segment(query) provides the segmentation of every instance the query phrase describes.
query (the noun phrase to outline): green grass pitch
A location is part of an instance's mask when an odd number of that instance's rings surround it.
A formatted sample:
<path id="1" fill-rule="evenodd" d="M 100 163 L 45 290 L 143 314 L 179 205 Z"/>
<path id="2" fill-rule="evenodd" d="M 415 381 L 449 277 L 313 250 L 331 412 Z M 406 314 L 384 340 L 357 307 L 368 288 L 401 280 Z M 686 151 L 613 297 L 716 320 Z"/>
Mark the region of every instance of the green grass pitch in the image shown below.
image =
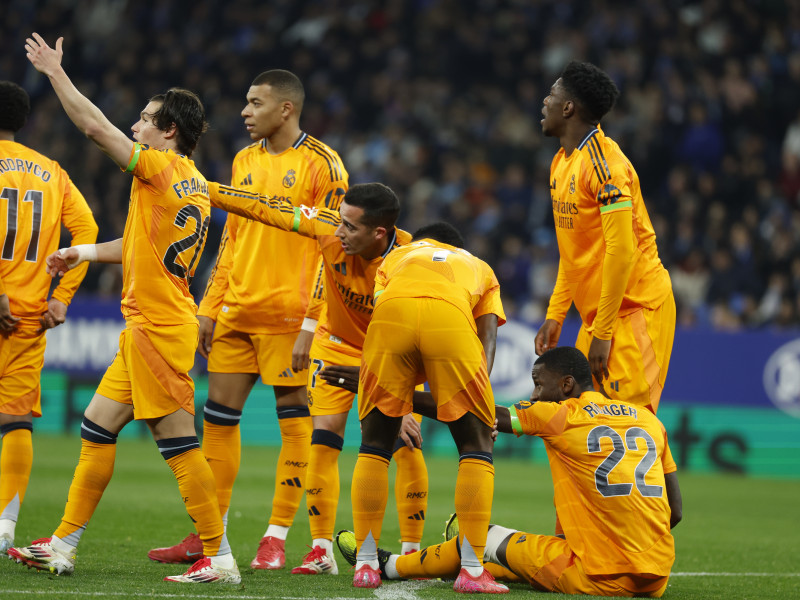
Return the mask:
<path id="1" fill-rule="evenodd" d="M 254 572 L 247 568 L 266 526 L 274 483 L 272 475 L 277 449 L 245 446 L 230 513 L 228 536 L 241 568 L 243 583 L 239 586 L 188 586 L 161 581 L 164 576 L 184 571 L 183 566 L 154 564 L 145 557 L 148 548 L 177 542 L 192 530 L 177 491 L 177 485 L 152 440 L 124 439 L 119 442 L 115 474 L 81 542 L 75 574 L 65 577 L 27 569 L 9 560 L 0 560 L 0 597 L 12 599 L 135 598 L 262 598 L 288 600 L 304 598 L 377 598 L 381 600 L 435 600 L 455 597 L 450 582 L 388 582 L 377 590 L 359 590 L 352 587 L 352 573 L 337 551 L 339 576 L 291 576 L 288 569 L 276 572 Z M 681 473 L 685 520 L 676 528 L 677 558 L 665 598 L 677 600 L 722 599 L 781 600 L 800 596 L 800 481 L 758 479 L 695 473 Z M 77 437 L 39 435 L 34 438 L 34 468 L 17 529 L 17 544 L 51 534 L 61 517 L 71 476 L 78 457 L 80 443 Z M 500 458 L 496 462 L 496 483 L 492 522 L 532 532 L 548 533 L 553 529 L 552 484 L 547 466 Z M 423 545 L 440 542 L 444 522 L 452 511 L 457 455 L 437 456 L 428 459 L 431 486 Z M 345 448 L 340 461 L 342 496 L 336 528 L 351 528 L 349 491 L 356 450 Z M 304 501 L 287 541 L 287 566 L 296 566 L 310 541 Z M 390 498 L 381 545 L 398 551 L 399 530 Z M 540 595 L 524 585 L 513 585 L 510 597 Z M 550 594 L 546 598 L 569 597 Z"/>

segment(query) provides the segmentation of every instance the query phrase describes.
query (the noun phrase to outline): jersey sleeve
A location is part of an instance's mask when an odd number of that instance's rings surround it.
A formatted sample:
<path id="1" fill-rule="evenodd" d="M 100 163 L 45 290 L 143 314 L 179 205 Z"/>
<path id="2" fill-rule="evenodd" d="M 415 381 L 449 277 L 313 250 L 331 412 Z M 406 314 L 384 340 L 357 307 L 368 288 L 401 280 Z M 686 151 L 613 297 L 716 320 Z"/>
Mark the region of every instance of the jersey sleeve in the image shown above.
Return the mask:
<path id="1" fill-rule="evenodd" d="M 124 171 L 132 174 L 144 184 L 153 189 L 161 190 L 166 186 L 163 184 L 169 182 L 163 169 L 170 160 L 166 152 L 158 150 L 152 149 L 147 145 L 134 142 L 131 152 L 131 156 L 128 164 Z"/>
<path id="2" fill-rule="evenodd" d="M 593 323 L 593 334 L 598 338 L 607 340 L 611 338 L 613 324 L 624 296 L 633 262 L 634 248 L 631 184 L 631 178 L 627 165 L 612 154 L 602 151 L 598 143 L 595 149 L 597 159 L 592 161 L 592 167 L 585 170 L 586 183 L 597 202 L 601 218 L 602 229 L 605 246 L 601 287 L 597 313 Z"/>
<path id="3" fill-rule="evenodd" d="M 221 239 L 216 261 L 208 280 L 204 294 L 197 311 L 198 316 L 204 316 L 216 321 L 226 292 L 228 288 L 228 277 L 233 264 L 234 251 L 237 228 L 236 218 L 228 215 Z"/>
<path id="4" fill-rule="evenodd" d="M 70 233 L 71 237 L 71 245 L 86 244 L 95 244 L 98 232 L 98 228 L 91 211 L 84 197 L 72 181 L 67 178 L 67 189 L 62 206 L 61 221 Z M 69 270 L 61 279 L 57 287 L 52 294 L 52 298 L 69 305 L 77 289 L 87 273 L 89 263 L 85 262 L 74 269 Z"/>
<path id="5" fill-rule="evenodd" d="M 254 193 L 227 186 L 214 182 L 209 182 L 209 196 L 211 205 L 231 213 L 287 231 L 292 231 L 311 238 L 316 238 L 322 235 L 333 235 L 341 221 L 337 210 L 323 209 L 302 205 L 296 207 L 283 198 L 270 198 Z"/>
<path id="6" fill-rule="evenodd" d="M 559 260 L 557 279 L 553 291 L 551 295 L 546 314 L 546 319 L 554 320 L 561 324 L 564 320 L 569 309 L 572 303 L 572 296 L 564 274 L 562 262 Z"/>
<path id="7" fill-rule="evenodd" d="M 634 261 L 634 249 L 632 211 L 630 209 L 613 211 L 602 215 L 601 219 L 605 244 L 605 249 L 600 296 L 596 316 L 593 323 L 593 335 L 604 340 L 611 340 L 614 321 L 622 303 Z"/>
<path id="8" fill-rule="evenodd" d="M 677 466 L 673 458 L 668 442 L 667 435 L 665 431 L 664 444 L 664 450 L 662 456 L 662 466 L 664 474 L 671 473 L 677 471 Z"/>
<path id="9" fill-rule="evenodd" d="M 473 317 L 476 319 L 481 316 L 489 314 L 495 314 L 498 318 L 498 326 L 504 324 L 506 320 L 502 304 L 500 293 L 500 285 L 495 275 L 489 266 L 481 260 L 482 276 L 485 282 L 485 288 L 483 293 L 473 309 Z"/>
<path id="10" fill-rule="evenodd" d="M 305 318 L 310 320 L 319 321 L 321 315 L 325 304 L 324 271 L 324 266 L 321 254 L 320 255 L 313 286 L 310 294 L 309 303 L 306 311 Z"/>
<path id="11" fill-rule="evenodd" d="M 509 408 L 512 430 L 516 436 L 528 435 L 535 436 L 541 435 L 545 428 L 555 416 L 561 412 L 562 408 L 560 404 L 553 402 L 532 402 L 526 400 L 515 404 Z"/>

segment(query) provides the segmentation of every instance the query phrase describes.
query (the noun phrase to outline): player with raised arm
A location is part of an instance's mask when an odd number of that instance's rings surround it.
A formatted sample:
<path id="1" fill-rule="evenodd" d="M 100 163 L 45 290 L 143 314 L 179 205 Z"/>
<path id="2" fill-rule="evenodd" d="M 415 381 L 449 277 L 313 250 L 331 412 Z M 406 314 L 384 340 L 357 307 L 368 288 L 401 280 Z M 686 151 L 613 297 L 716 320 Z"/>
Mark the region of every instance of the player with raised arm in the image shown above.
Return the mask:
<path id="1" fill-rule="evenodd" d="M 0 226 L 5 240 L 0 257 L 0 419 L 2 446 L 0 453 L 0 556 L 13 546 L 16 525 L 29 480 L 33 459 L 32 418 L 41 416 L 40 378 L 46 342 L 44 331 L 64 323 L 68 307 L 88 268 L 85 264 L 66 275 L 48 298 L 51 282 L 45 267 L 45 257 L 58 249 L 62 223 L 68 229 L 74 244 L 94 244 L 98 228 L 83 196 L 57 162 L 15 141 L 16 133 L 24 126 L 30 111 L 29 97 L 24 89 L 11 81 L 0 81 L 0 207 Z"/>
<path id="2" fill-rule="evenodd" d="M 532 369 L 534 388 L 530 399 L 509 408 L 496 406 L 498 432 L 537 436 L 543 440 L 550 464 L 554 488 L 554 504 L 564 532 L 561 536 L 528 533 L 495 525 L 489 527 L 484 555 L 487 569 L 498 579 L 526 582 L 539 591 L 602 596 L 641 597 L 660 597 L 666 589 L 676 554 L 671 529 L 682 520 L 682 501 L 676 470 L 664 426 L 653 413 L 633 403 L 607 397 L 593 390 L 592 372 L 583 352 L 571 347 L 558 347 L 539 356 Z M 397 556 L 378 549 L 382 577 L 391 579 L 454 576 L 458 571 L 465 548 L 459 544 L 458 523 L 451 521 L 445 535 L 449 541 L 408 556 Z M 414 409 L 435 419 L 437 407 L 430 395 L 414 394 Z M 336 540 L 350 562 L 355 564 L 353 533 L 345 532 Z"/>
<path id="3" fill-rule="evenodd" d="M 212 205 L 254 220 L 317 240 L 322 253 L 324 272 L 325 305 L 310 352 L 311 368 L 308 390 L 310 410 L 314 427 L 306 484 L 306 496 L 312 539 L 311 551 L 304 557 L 302 564 L 291 571 L 295 574 L 334 574 L 338 572 L 332 546 L 340 490 L 338 460 L 343 445 L 347 416 L 355 399 L 352 392 L 328 383 L 323 374 L 329 365 L 357 366 L 361 360 L 362 347 L 374 304 L 375 274 L 384 257 L 395 248 L 410 241 L 410 234 L 395 227 L 400 202 L 391 189 L 380 183 L 358 184 L 348 190 L 338 210 L 293 205 L 282 198 L 268 198 L 210 182 L 209 189 Z M 398 509 L 404 551 L 416 550 L 421 539 L 426 504 L 427 472 L 422 454 L 419 422 L 409 415 L 405 420 L 400 438 L 404 443 L 395 444 L 394 457 L 398 464 L 396 486 L 408 490 L 403 503 Z"/>
<path id="4" fill-rule="evenodd" d="M 246 400 L 260 374 L 264 384 L 273 386 L 282 446 L 275 470 L 275 487 L 268 527 L 250 566 L 255 569 L 281 569 L 285 563 L 285 540 L 302 498 L 310 450 L 312 425 L 307 402 L 308 356 L 316 322 L 306 316 L 311 291 L 318 278 L 319 247 L 315 241 L 231 214 L 227 219 L 216 262 L 197 312 L 200 329 L 198 352 L 208 359 L 209 395 L 204 409 L 203 450 L 215 477 L 220 508 L 226 524 L 233 486 L 239 468 L 241 451 L 239 423 Z M 299 122 L 305 96 L 302 82 L 289 71 L 271 69 L 255 77 L 247 93 L 247 103 L 241 113 L 248 132 L 254 143 L 240 151 L 234 158 L 232 184 L 244 190 L 283 198 L 295 206 L 302 205 L 336 209 L 347 189 L 348 176 L 336 151 L 301 130 Z M 192 534 L 174 547 L 152 549 L 147 555 L 158 562 L 193 562 L 203 549 L 197 534 Z"/>
<path id="5" fill-rule="evenodd" d="M 603 387 L 612 398 L 620 398 L 656 412 L 667 373 L 675 331 L 676 311 L 669 275 L 658 257 L 654 230 L 644 203 L 638 177 L 632 165 L 616 143 L 602 131 L 599 122 L 615 103 L 619 92 L 610 77 L 592 64 L 573 61 L 564 70 L 544 100 L 542 128 L 545 135 L 559 138 L 561 146 L 550 166 L 550 188 L 560 259 L 557 279 L 544 322 L 535 338 L 535 350 L 539 355 L 558 344 L 562 323 L 573 302 L 583 322 L 575 345 L 587 355 L 598 388 Z"/>
<path id="6" fill-rule="evenodd" d="M 77 545 L 113 473 L 117 435 L 133 419 L 146 421 L 161 453 L 175 475 L 184 504 L 202 540 L 204 556 L 184 574 L 165 578 L 171 582 L 239 584 L 241 578 L 225 534 L 216 494 L 213 474 L 199 447 L 194 425 L 194 386 L 190 375 L 198 333 L 196 307 L 188 286 L 204 244 L 210 216 L 207 183 L 189 158 L 206 127 L 204 108 L 195 93 L 175 88 L 151 98 L 132 127 L 133 141 L 108 121 L 101 111 L 77 90 L 61 66 L 63 37 L 58 39 L 53 50 L 36 32 L 26 42 L 27 57 L 38 71 L 47 75 L 67 115 L 79 129 L 126 172 L 133 175 L 128 215 L 123 238 L 101 244 L 70 247 L 47 257 L 50 273 L 63 274 L 85 261 L 123 263 L 122 311 L 126 321 L 118 351 L 85 411 L 81 429 L 81 455 L 71 483 L 64 515 L 53 536 L 34 541 L 31 546 L 9 549 L 8 556 L 35 568 L 70 574 L 74 569 Z"/>

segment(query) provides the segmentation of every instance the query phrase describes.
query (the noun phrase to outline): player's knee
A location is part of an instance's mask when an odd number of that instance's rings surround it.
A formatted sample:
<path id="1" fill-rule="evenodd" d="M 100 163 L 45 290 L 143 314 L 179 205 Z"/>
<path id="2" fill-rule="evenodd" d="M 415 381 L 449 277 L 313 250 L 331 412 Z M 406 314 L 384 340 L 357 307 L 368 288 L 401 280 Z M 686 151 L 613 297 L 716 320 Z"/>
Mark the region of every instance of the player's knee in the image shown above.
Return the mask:
<path id="1" fill-rule="evenodd" d="M 81 438 L 88 441 L 99 444 L 115 444 L 117 441 L 118 434 L 107 430 L 84 416 L 81 426 Z"/>

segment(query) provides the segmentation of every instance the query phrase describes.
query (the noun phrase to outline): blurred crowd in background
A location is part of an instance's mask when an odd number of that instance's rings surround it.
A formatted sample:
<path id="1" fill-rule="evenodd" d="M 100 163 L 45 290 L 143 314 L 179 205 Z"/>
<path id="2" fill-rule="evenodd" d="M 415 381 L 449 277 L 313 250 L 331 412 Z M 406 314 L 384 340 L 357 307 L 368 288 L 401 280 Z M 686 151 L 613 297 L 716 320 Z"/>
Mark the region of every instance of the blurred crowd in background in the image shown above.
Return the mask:
<path id="1" fill-rule="evenodd" d="M 559 141 L 543 137 L 539 123 L 543 98 L 569 59 L 589 60 L 610 73 L 622 92 L 620 103 L 602 123 L 635 166 L 657 235 L 660 256 L 672 276 L 681 326 L 736 330 L 755 327 L 800 327 L 800 3 L 789 0 L 349 0 L 173 0 L 4 0 L 0 39 L 0 77 L 21 83 L 32 96 L 33 114 L 17 139 L 60 161 L 93 207 L 103 242 L 122 235 L 131 181 L 77 132 L 64 114 L 48 82 L 24 58 L 24 38 L 36 30 L 51 44 L 64 35 L 64 66 L 77 86 L 126 132 L 150 96 L 175 85 L 196 91 L 205 103 L 211 125 L 193 158 L 208 179 L 229 183 L 232 156 L 249 143 L 240 114 L 250 82 L 260 72 L 274 68 L 290 69 L 304 81 L 307 96 L 300 127 L 338 150 L 354 183 L 378 180 L 391 186 L 402 200 L 401 227 L 410 230 L 433 220 L 447 219 L 463 231 L 469 250 L 488 261 L 499 277 L 507 314 L 539 326 L 554 284 L 558 258 L 548 186 L 549 165 Z M 80 293 L 117 295 L 122 281 L 118 267 L 92 267 Z M 217 213 L 195 287 L 200 295 L 214 259 L 225 213 Z"/>

